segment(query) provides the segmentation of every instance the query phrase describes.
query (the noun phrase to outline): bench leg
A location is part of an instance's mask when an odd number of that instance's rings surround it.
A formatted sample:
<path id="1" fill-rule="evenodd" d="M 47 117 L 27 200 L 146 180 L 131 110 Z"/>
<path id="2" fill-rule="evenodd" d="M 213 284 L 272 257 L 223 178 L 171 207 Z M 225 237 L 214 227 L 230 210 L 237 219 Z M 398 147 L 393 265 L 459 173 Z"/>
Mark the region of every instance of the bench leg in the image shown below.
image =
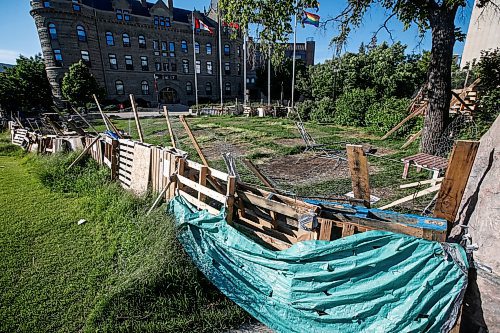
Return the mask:
<path id="1" fill-rule="evenodd" d="M 408 162 L 404 164 L 404 169 L 402 177 L 403 179 L 407 179 L 408 174 L 409 170 L 410 163 Z"/>
<path id="2" fill-rule="evenodd" d="M 435 180 L 439 178 L 440 170 L 433 170 L 433 173 L 432 180 Z M 438 182 L 434 181 L 431 183 L 431 187 L 436 185 L 436 183 Z"/>

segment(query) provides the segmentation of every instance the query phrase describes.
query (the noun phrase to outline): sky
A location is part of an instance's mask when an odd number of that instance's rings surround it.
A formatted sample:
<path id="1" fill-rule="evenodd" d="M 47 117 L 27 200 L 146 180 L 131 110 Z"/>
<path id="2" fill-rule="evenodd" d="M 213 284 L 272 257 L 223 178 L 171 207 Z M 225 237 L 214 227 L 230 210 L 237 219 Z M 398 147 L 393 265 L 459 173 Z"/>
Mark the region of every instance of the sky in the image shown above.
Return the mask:
<path id="1" fill-rule="evenodd" d="M 10 1 L 2 0 L 2 9 L 0 13 L 0 63 L 14 64 L 19 54 L 30 56 L 40 53 L 41 49 L 34 21 L 29 13 L 30 9 L 29 0 L 22 0 Z M 383 9 L 374 6 L 366 15 L 362 26 L 351 33 L 345 50 L 356 52 L 362 42 L 369 43 L 374 33 L 384 20 L 387 14 Z M 325 31 L 311 26 L 303 28 L 299 26 L 297 34 L 297 41 L 302 42 L 307 38 L 312 37 L 316 42 L 316 63 L 322 62 L 333 57 L 333 51 L 329 46 L 331 38 L 337 33 L 331 29 Z M 417 29 L 413 27 L 404 32 L 401 23 L 394 19 L 389 26 L 395 40 L 408 45 L 407 53 L 419 53 L 425 50 L 429 50 L 431 45 L 429 32 L 420 44 Z M 341 11 L 344 5 L 344 0 L 322 0 L 319 14 L 323 20 L 335 15 Z M 456 25 L 466 33 L 473 4 L 473 0 L 468 0 L 468 5 L 457 13 Z M 187 9 L 195 8 L 199 10 L 209 6 L 211 0 L 174 0 L 174 6 Z M 388 33 L 380 32 L 377 38 L 378 42 L 386 41 L 391 42 Z M 462 42 L 457 42 L 454 50 L 456 54 L 461 54 L 464 46 Z"/>

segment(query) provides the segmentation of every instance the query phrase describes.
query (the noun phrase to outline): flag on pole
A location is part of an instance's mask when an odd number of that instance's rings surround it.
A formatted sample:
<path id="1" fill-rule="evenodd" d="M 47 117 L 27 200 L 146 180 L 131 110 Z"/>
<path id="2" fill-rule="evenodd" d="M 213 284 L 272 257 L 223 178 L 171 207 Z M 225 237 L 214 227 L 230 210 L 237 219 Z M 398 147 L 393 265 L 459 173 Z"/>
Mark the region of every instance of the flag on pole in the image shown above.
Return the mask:
<path id="1" fill-rule="evenodd" d="M 319 27 L 320 20 L 320 16 L 315 14 L 304 11 L 303 12 L 303 16 L 302 23 L 303 25 L 306 24 L 312 25 L 316 27 Z"/>
<path id="2" fill-rule="evenodd" d="M 240 29 L 240 25 L 238 23 L 232 22 L 229 23 L 223 22 L 223 26 L 225 27 L 229 27 L 233 29 L 238 30 Z"/>
<path id="3" fill-rule="evenodd" d="M 199 30 L 206 31 L 212 34 L 213 32 L 211 28 L 206 24 L 202 21 L 196 18 L 195 19 L 195 29 Z"/>

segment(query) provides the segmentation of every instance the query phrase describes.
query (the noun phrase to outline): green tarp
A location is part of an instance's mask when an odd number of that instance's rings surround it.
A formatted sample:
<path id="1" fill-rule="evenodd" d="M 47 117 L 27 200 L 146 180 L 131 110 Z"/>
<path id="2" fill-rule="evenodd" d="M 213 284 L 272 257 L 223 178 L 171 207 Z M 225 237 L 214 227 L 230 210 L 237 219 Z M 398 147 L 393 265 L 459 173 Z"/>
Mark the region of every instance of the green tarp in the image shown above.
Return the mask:
<path id="1" fill-rule="evenodd" d="M 175 216 L 179 231 L 179 238 L 186 251 L 198 267 L 217 288 L 257 319 L 278 332 L 447 332 L 454 325 L 467 283 L 467 260 L 464 250 L 455 244 L 441 244 L 404 235 L 378 231 L 371 231 L 333 241 L 308 241 L 299 243 L 284 251 L 275 251 L 265 248 L 227 224 L 223 215 L 213 216 L 206 211 L 199 212 L 181 197 L 176 197 L 169 204 L 169 212 Z"/>

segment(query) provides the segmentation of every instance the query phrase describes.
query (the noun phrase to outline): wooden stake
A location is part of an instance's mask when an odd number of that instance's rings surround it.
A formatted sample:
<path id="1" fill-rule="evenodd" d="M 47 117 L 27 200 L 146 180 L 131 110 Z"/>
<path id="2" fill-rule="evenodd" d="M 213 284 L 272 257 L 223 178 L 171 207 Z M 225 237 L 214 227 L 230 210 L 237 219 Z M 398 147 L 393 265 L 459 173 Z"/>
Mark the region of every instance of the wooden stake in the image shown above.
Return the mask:
<path id="1" fill-rule="evenodd" d="M 249 170 L 253 172 L 258 179 L 267 187 L 275 191 L 277 190 L 275 188 L 266 176 L 262 174 L 258 168 L 249 160 L 247 159 L 242 159 L 243 163 L 247 166 Z"/>
<path id="2" fill-rule="evenodd" d="M 110 130 L 110 128 L 108 123 L 107 122 L 106 118 L 102 109 L 96 95 L 94 94 L 93 93 L 93 97 L 96 103 L 101 115 L 106 127 L 109 132 Z"/>
<path id="3" fill-rule="evenodd" d="M 68 168 L 67 170 L 69 170 L 84 157 L 84 156 L 91 148 L 100 138 L 100 136 L 97 136 L 82 152 Z"/>
<path id="4" fill-rule="evenodd" d="M 453 150 L 450 159 L 438 197 L 436 203 L 434 214 L 435 217 L 446 219 L 449 223 L 454 223 L 467 183 L 476 155 L 479 145 L 479 141 L 461 141 L 456 142 Z"/>
<path id="5" fill-rule="evenodd" d="M 165 116 L 167 123 L 168 128 L 170 137 L 171 139 L 171 143 L 173 148 L 177 148 L 176 145 L 175 139 L 172 128 L 171 123 L 169 118 L 169 114 L 167 106 L 163 106 Z"/>
<path id="6" fill-rule="evenodd" d="M 193 145 L 197 152 L 202 162 L 205 166 L 209 167 L 209 166 L 208 162 L 203 153 L 199 145 L 190 128 L 189 125 L 185 119 L 184 116 L 180 116 L 180 120 L 184 127 L 189 137 L 193 144 Z"/>
<path id="7" fill-rule="evenodd" d="M 400 128 L 408 121 L 420 114 L 422 113 L 423 109 L 424 108 L 420 108 L 416 110 L 409 115 L 393 128 L 382 137 L 381 140 L 385 140 L 386 139 Z"/>
<path id="8" fill-rule="evenodd" d="M 71 106 L 72 110 L 84 121 L 86 125 L 90 128 L 97 134 L 99 133 L 83 116 L 79 113 L 75 107 Z"/>
<path id="9" fill-rule="evenodd" d="M 137 107 L 135 101 L 134 95 L 132 94 L 130 94 L 130 99 L 132 107 L 134 114 L 136 125 L 138 131 L 139 137 L 140 142 L 144 142 L 143 134 L 142 129 L 139 118 L 139 113 L 138 115 Z"/>
<path id="10" fill-rule="evenodd" d="M 158 204 L 164 196 L 166 192 L 169 189 L 171 182 L 172 184 L 172 180 L 169 180 L 169 181 L 158 196 L 153 204 L 150 208 L 147 213 L 147 216 L 149 216 L 152 211 L 156 208 Z"/>
<path id="11" fill-rule="evenodd" d="M 420 131 L 410 137 L 410 138 L 401 148 L 401 149 L 405 149 L 406 148 L 417 139 L 421 136 L 423 130 L 421 129 Z"/>
<path id="12" fill-rule="evenodd" d="M 370 206 L 370 190 L 369 181 L 368 162 L 365 154 L 361 145 L 346 145 L 349 167 L 352 180 L 353 193 L 355 198 L 364 200 L 364 205 L 369 208 Z"/>

